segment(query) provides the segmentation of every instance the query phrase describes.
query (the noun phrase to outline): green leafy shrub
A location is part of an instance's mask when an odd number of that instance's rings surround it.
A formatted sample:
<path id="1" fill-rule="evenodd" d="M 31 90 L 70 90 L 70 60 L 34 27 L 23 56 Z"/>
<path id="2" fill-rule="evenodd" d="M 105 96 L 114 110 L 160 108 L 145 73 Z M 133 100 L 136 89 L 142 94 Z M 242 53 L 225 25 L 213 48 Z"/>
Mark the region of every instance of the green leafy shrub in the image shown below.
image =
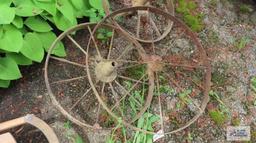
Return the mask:
<path id="1" fill-rule="evenodd" d="M 224 124 L 227 118 L 225 114 L 218 110 L 213 110 L 209 111 L 209 114 L 211 118 L 216 124 L 220 126 Z"/>
<path id="2" fill-rule="evenodd" d="M 253 12 L 253 7 L 251 5 L 245 4 L 241 4 L 239 8 L 241 13 L 248 13 Z"/>
<path id="3" fill-rule="evenodd" d="M 252 78 L 251 81 L 251 86 L 252 90 L 256 93 L 256 76 Z"/>
<path id="4" fill-rule="evenodd" d="M 178 7 L 177 5 L 176 11 L 181 14 L 182 14 L 184 20 L 186 24 L 188 24 L 193 31 L 198 32 L 202 30 L 204 26 L 202 21 L 203 15 L 197 11 L 197 6 L 195 2 L 194 1 L 182 0 L 177 0 Z"/>
<path id="5" fill-rule="evenodd" d="M 34 62 L 40 63 L 43 59 L 50 46 L 57 36 L 51 31 L 56 27 L 60 30 L 63 31 L 77 24 L 77 18 L 89 17 L 90 22 L 95 22 L 101 19 L 105 14 L 103 9 L 101 0 L 1 0 L 0 5 L 0 87 L 6 88 L 10 85 L 10 80 L 14 80 L 22 77 L 18 66 L 30 65 Z M 51 54 L 61 57 L 65 57 L 66 55 L 64 45 L 60 42 Z M 52 25 L 56 26 L 52 27 Z"/>
<path id="6" fill-rule="evenodd" d="M 247 37 L 242 37 L 241 39 L 237 39 L 235 43 L 235 47 L 239 50 L 240 50 L 246 47 L 246 46 L 250 41 L 251 39 Z"/>
<path id="7" fill-rule="evenodd" d="M 219 106 L 213 109 L 209 110 L 209 115 L 214 122 L 219 126 L 222 126 L 227 120 L 228 119 L 231 117 L 231 113 L 229 108 L 225 105 L 218 94 L 219 93 L 213 92 L 215 91 L 211 91 L 209 92 L 209 96 L 210 96 L 212 101 L 217 101 L 218 105 Z"/>

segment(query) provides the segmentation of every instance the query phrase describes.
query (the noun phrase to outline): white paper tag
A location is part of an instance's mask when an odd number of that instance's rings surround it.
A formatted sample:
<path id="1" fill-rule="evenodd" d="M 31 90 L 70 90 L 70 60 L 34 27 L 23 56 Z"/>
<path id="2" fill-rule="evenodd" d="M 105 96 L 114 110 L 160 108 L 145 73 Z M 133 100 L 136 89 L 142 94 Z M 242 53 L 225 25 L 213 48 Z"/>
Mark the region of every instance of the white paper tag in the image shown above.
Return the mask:
<path id="1" fill-rule="evenodd" d="M 250 131 L 250 126 L 228 126 L 227 129 L 227 140 L 230 141 L 250 141 L 251 136 Z"/>
<path id="2" fill-rule="evenodd" d="M 153 138 L 153 142 L 157 141 L 159 139 L 164 137 L 164 135 L 163 130 L 159 130 L 156 134 L 154 134 Z"/>

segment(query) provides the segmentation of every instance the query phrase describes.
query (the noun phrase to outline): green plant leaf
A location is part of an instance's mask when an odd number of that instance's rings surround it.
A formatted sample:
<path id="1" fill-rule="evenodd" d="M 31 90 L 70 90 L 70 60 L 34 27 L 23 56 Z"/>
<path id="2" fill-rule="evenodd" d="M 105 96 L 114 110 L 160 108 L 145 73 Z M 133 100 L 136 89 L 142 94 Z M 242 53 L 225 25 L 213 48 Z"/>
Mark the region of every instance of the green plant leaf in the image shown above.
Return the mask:
<path id="1" fill-rule="evenodd" d="M 44 48 L 47 53 L 49 49 L 52 44 L 56 39 L 57 38 L 55 34 L 52 32 L 48 32 L 46 33 L 37 33 L 38 36 L 42 42 Z M 66 53 L 63 43 L 59 42 L 53 50 L 52 53 L 53 54 L 60 57 L 65 57 L 66 55 Z"/>
<path id="2" fill-rule="evenodd" d="M 10 80 L 0 80 L 0 87 L 3 88 L 8 88 L 10 84 Z"/>
<path id="3" fill-rule="evenodd" d="M 12 0 L 1 0 L 0 6 L 3 5 L 10 6 L 10 5 L 12 2 Z"/>
<path id="4" fill-rule="evenodd" d="M 2 49 L 6 51 L 13 52 L 19 52 L 21 48 L 23 43 L 22 40 L 23 42 L 22 34 L 17 28 L 11 25 L 4 25 L 3 28 L 4 33 L 2 39 L 0 39 L 0 49 Z"/>
<path id="5" fill-rule="evenodd" d="M 56 1 L 54 0 L 33 0 L 33 1 L 37 7 L 42 9 L 46 11 L 52 15 L 54 15 L 52 16 L 56 15 L 57 9 L 55 5 Z"/>
<path id="6" fill-rule="evenodd" d="M 20 53 L 7 53 L 6 56 L 11 58 L 19 65 L 32 65 L 33 62 L 31 62 L 33 61 L 24 56 Z"/>
<path id="7" fill-rule="evenodd" d="M 75 8 L 78 10 L 81 10 L 83 8 L 84 2 L 83 0 L 70 0 L 70 1 L 74 7 Z"/>
<path id="8" fill-rule="evenodd" d="M 62 30 L 63 31 L 64 31 L 73 26 L 77 24 L 77 23 L 76 19 L 73 23 L 69 21 L 66 17 L 64 17 L 61 13 L 57 12 L 56 16 L 53 17 L 54 22 L 58 29 Z"/>
<path id="9" fill-rule="evenodd" d="M 15 8 L 16 12 L 16 15 L 24 17 L 34 16 L 40 14 L 43 10 L 33 5 L 28 4 L 24 3 L 23 3 L 19 5 Z"/>
<path id="10" fill-rule="evenodd" d="M 15 6 L 17 6 L 23 4 L 29 5 L 33 5 L 33 4 L 32 0 L 12 0 Z"/>
<path id="11" fill-rule="evenodd" d="M 1 40 L 4 34 L 3 26 L 1 24 L 0 27 L 0 38 Z M 0 47 L 0 49 L 1 49 L 1 48 Z"/>
<path id="12" fill-rule="evenodd" d="M 13 19 L 12 24 L 16 26 L 18 28 L 22 28 L 23 26 L 23 19 L 21 17 L 17 16 L 15 16 L 14 21 Z"/>
<path id="13" fill-rule="evenodd" d="M 81 136 L 77 135 L 75 139 L 75 143 L 84 143 L 84 142 Z"/>
<path id="14" fill-rule="evenodd" d="M 223 125 L 227 118 L 227 116 L 218 110 L 216 109 L 212 109 L 214 110 L 209 111 L 209 114 L 211 118 L 216 124 L 220 126 Z"/>
<path id="15" fill-rule="evenodd" d="M 96 9 L 101 10 L 103 9 L 102 0 L 89 0 L 90 5 Z"/>
<path id="16" fill-rule="evenodd" d="M 12 58 L 6 57 L 2 58 L 0 58 L 0 79 L 3 80 L 12 80 L 17 79 L 21 77 L 21 74 L 19 70 L 18 66 L 15 61 Z"/>
<path id="17" fill-rule="evenodd" d="M 10 24 L 13 20 L 15 16 L 15 9 L 10 7 L 7 5 L 0 5 L 0 12 L 1 10 L 0 15 L 0 24 Z"/>
<path id="18" fill-rule="evenodd" d="M 76 22 L 76 20 L 73 8 L 70 2 L 68 1 L 70 0 L 57 0 L 56 6 L 57 8 L 64 16 L 65 17 L 72 23 L 74 23 L 75 20 Z"/>
<path id="19" fill-rule="evenodd" d="M 38 36 L 36 35 L 38 34 L 32 33 L 27 33 L 25 36 L 24 41 L 23 48 L 22 46 L 21 52 L 23 55 L 32 60 L 37 62 L 41 62 L 44 56 L 44 50 L 41 42 Z"/>
<path id="20" fill-rule="evenodd" d="M 237 43 L 237 46 L 236 47 L 240 50 L 246 47 L 246 45 L 250 42 L 250 38 L 246 37 L 242 37 Z"/>
<path id="21" fill-rule="evenodd" d="M 34 31 L 39 32 L 48 32 L 52 30 L 51 26 L 44 20 L 40 17 L 38 16 L 34 16 L 36 17 L 30 17 L 25 20 L 24 24 Z"/>

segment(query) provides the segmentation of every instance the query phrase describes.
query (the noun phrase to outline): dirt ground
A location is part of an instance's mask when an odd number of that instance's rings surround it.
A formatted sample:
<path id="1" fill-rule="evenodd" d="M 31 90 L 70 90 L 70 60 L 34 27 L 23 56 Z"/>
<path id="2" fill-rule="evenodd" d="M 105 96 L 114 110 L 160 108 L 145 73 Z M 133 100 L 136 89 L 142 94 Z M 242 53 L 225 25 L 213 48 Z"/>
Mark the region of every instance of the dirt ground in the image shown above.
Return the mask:
<path id="1" fill-rule="evenodd" d="M 221 100 L 229 111 L 229 114 L 223 124 L 217 125 L 212 119 L 209 114 L 211 110 L 217 108 L 218 105 L 214 99 L 210 101 L 204 114 L 199 118 L 197 122 L 183 131 L 170 136 L 168 143 L 181 143 L 185 142 L 206 143 L 226 143 L 226 127 L 229 125 L 234 125 L 234 121 L 239 122 L 239 125 L 247 125 L 251 127 L 251 142 L 256 142 L 256 106 L 252 104 L 256 100 L 256 96 L 250 87 L 250 81 L 252 77 L 256 75 L 256 3 L 245 1 L 195 0 L 199 6 L 201 11 L 204 15 L 203 21 L 205 25 L 205 29 L 198 34 L 202 44 L 211 60 L 212 67 L 212 91 L 218 94 Z M 105 134 L 109 134 L 109 130 L 98 132 L 91 132 L 86 129 L 72 124 L 70 128 L 66 129 L 67 120 L 55 109 L 50 101 L 44 82 L 43 71 L 43 64 L 36 64 L 30 67 L 26 67 L 22 68 L 23 78 L 17 81 L 14 81 L 9 89 L 0 89 L 0 122 L 8 120 L 28 114 L 34 114 L 47 122 L 55 131 L 62 143 L 73 143 L 74 138 L 78 135 L 82 136 L 85 142 L 103 142 Z M 41 133 L 29 126 L 23 126 L 12 130 L 11 131 L 19 143 L 43 143 L 47 142 Z M 243 49 L 237 49 L 237 41 L 244 37 L 251 39 Z M 243 3 L 251 5 L 252 11 L 243 13 L 239 10 L 239 6 Z"/>

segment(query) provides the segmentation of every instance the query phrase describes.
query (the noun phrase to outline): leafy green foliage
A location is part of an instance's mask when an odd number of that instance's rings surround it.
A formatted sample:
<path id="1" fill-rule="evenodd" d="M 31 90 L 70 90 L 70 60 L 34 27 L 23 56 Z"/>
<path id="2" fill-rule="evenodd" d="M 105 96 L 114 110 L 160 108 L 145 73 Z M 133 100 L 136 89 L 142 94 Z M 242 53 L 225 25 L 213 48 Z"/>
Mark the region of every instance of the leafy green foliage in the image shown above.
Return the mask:
<path id="1" fill-rule="evenodd" d="M 218 125 L 223 125 L 226 120 L 227 117 L 225 117 L 227 116 L 220 111 L 218 110 L 211 110 L 210 112 L 209 110 L 209 114 L 212 120 Z"/>
<path id="2" fill-rule="evenodd" d="M 75 143 L 84 143 L 84 142 L 81 136 L 77 135 L 75 138 Z"/>
<path id="3" fill-rule="evenodd" d="M 12 58 L 8 57 L 3 57 L 5 58 L 0 58 L 0 79 L 3 80 L 12 80 L 17 79 L 21 77 L 21 74 L 16 63 Z"/>
<path id="4" fill-rule="evenodd" d="M 241 4 L 239 8 L 240 8 L 240 12 L 244 13 L 248 13 L 253 12 L 253 7 L 251 5 L 245 4 Z"/>
<path id="5" fill-rule="evenodd" d="M 195 2 L 194 1 L 182 0 L 178 0 L 177 3 L 178 3 L 178 7 L 176 9 L 177 12 L 183 15 L 183 20 L 184 20 L 186 24 L 188 24 L 193 31 L 198 32 L 202 30 L 204 26 L 202 20 L 203 15 L 200 13 L 195 10 L 197 10 L 197 6 Z"/>
<path id="6" fill-rule="evenodd" d="M 235 45 L 238 50 L 240 50 L 246 47 L 246 45 L 250 42 L 250 38 L 246 37 L 242 37 L 242 38 L 237 40 Z"/>
<path id="7" fill-rule="evenodd" d="M 213 109 L 212 108 L 209 112 L 209 114 L 211 118 L 216 124 L 220 126 L 224 124 L 227 119 L 231 117 L 231 114 L 229 109 L 222 101 L 219 95 L 217 95 L 219 94 L 213 91 L 210 91 L 209 93 L 209 97 L 210 96 L 212 100 L 216 100 L 219 103 L 217 108 Z"/>
<path id="8" fill-rule="evenodd" d="M 1 50 L 0 59 L 0 87 L 8 88 L 10 81 L 20 78 L 21 76 L 18 65 L 30 65 L 34 62 L 42 62 L 44 56 L 57 36 L 52 31 L 53 29 L 51 25 L 55 25 L 59 30 L 64 31 L 78 23 L 77 18 L 89 17 L 91 22 L 99 21 L 105 14 L 100 0 L 1 0 L 0 5 L 0 52 Z M 66 57 L 65 46 L 61 43 L 57 43 L 57 46 L 53 50 L 51 54 L 61 57 Z M 103 33 L 103 39 L 110 36 L 111 32 Z M 12 65 L 5 65 L 10 64 Z"/>
<path id="9" fill-rule="evenodd" d="M 21 48 L 21 53 L 28 58 L 32 60 L 37 62 L 41 62 L 44 56 L 44 50 L 42 44 L 42 43 L 38 37 L 35 33 L 27 33 L 24 38 L 23 45 L 22 50 Z"/>
<path id="10" fill-rule="evenodd" d="M 108 30 L 108 29 L 101 28 L 97 30 L 97 39 L 101 40 L 101 41 L 105 42 L 110 38 L 112 37 L 113 33 L 113 32 Z"/>
<path id="11" fill-rule="evenodd" d="M 159 116 L 152 114 L 148 112 L 147 112 L 138 120 L 137 124 L 137 128 L 141 128 L 141 129 L 149 131 L 153 131 L 153 125 L 155 122 L 160 120 Z M 153 135 L 147 134 L 145 134 L 139 131 L 136 131 L 136 132 L 133 139 L 133 143 L 153 143 Z"/>
<path id="12" fill-rule="evenodd" d="M 256 77 L 253 77 L 251 80 L 251 86 L 254 92 L 256 93 Z"/>
<path id="13" fill-rule="evenodd" d="M 0 5 L 0 12 L 1 10 L 0 17 L 0 24 L 10 24 L 13 20 L 15 16 L 15 10 L 12 8 L 6 5 Z"/>
<path id="14" fill-rule="evenodd" d="M 69 120 L 64 123 L 64 128 L 67 129 L 67 134 L 66 135 L 68 139 L 73 141 L 75 143 L 84 143 L 84 142 L 81 136 L 77 134 L 77 135 L 74 136 L 72 132 L 71 134 L 71 130 L 72 126 L 70 121 Z"/>
<path id="15" fill-rule="evenodd" d="M 40 17 L 38 16 L 34 16 L 36 17 L 30 17 L 25 20 L 24 24 L 32 30 L 38 32 L 48 32 L 52 30 L 52 29 L 49 24 Z"/>
<path id="16" fill-rule="evenodd" d="M 22 34 L 15 26 L 11 25 L 4 25 L 3 28 L 3 35 L 1 36 L 0 43 L 0 49 L 10 52 L 19 52 L 22 47 L 23 43 L 23 39 Z"/>

